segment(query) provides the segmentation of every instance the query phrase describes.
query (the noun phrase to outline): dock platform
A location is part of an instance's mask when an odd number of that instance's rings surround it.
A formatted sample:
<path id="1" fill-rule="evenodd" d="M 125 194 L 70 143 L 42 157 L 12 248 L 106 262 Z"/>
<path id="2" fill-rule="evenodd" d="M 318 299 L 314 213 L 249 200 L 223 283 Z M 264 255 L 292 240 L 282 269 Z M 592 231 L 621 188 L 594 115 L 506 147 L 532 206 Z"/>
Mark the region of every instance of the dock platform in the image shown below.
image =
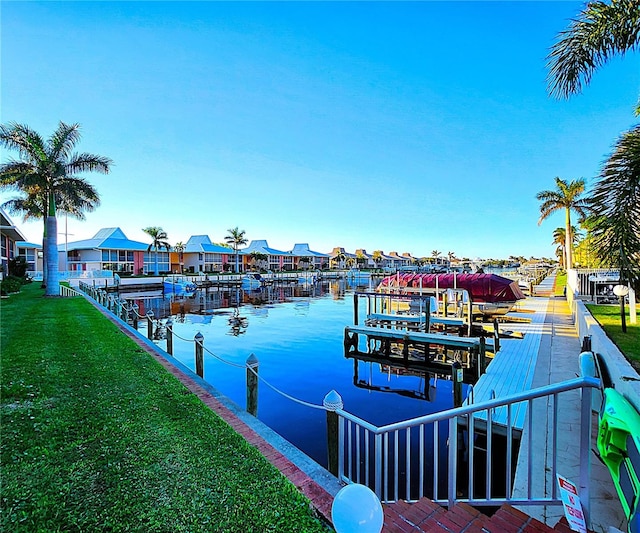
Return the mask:
<path id="1" fill-rule="evenodd" d="M 501 347 L 483 374 L 473 388 L 472 396 L 465 401 L 465 405 L 471 401 L 477 403 L 508 396 L 531 389 L 542 337 L 551 333 L 549 325 L 545 321 L 549 298 L 543 297 L 529 298 L 519 303 L 517 310 L 506 315 L 514 317 L 515 322 L 500 326 L 522 334 L 523 339 L 513 339 L 505 338 L 501 340 Z M 520 436 L 524 427 L 527 411 L 527 404 L 522 402 L 511 406 L 511 424 L 515 436 Z M 493 427 L 507 427 L 507 406 L 493 409 L 492 418 Z M 477 420 L 486 422 L 487 412 L 482 412 L 475 416 Z"/>

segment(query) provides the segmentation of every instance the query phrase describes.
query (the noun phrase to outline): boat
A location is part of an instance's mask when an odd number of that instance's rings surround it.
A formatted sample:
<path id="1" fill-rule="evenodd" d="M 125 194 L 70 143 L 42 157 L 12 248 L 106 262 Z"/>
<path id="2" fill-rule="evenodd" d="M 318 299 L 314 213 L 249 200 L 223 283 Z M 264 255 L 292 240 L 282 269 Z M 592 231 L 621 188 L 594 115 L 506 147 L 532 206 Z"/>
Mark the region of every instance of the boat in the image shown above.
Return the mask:
<path id="1" fill-rule="evenodd" d="M 510 311 L 518 301 L 526 297 L 520 288 L 518 282 L 495 274 L 474 273 L 464 274 L 451 273 L 445 274 L 433 274 L 415 273 L 408 274 L 396 273 L 398 274 L 383 278 L 378 287 L 377 292 L 396 292 L 404 294 L 431 294 L 436 293 L 438 297 L 446 291 L 454 290 L 465 291 L 472 303 L 473 313 L 486 316 L 503 315 Z"/>
<path id="2" fill-rule="evenodd" d="M 264 278 L 258 273 L 252 273 L 246 275 L 242 277 L 241 282 L 241 288 L 245 290 L 249 290 L 261 288 L 264 284 Z"/>
<path id="3" fill-rule="evenodd" d="M 197 284 L 190 280 L 186 276 L 178 274 L 167 275 L 163 280 L 164 292 L 171 292 L 179 294 L 182 293 L 194 293 L 197 289 Z"/>

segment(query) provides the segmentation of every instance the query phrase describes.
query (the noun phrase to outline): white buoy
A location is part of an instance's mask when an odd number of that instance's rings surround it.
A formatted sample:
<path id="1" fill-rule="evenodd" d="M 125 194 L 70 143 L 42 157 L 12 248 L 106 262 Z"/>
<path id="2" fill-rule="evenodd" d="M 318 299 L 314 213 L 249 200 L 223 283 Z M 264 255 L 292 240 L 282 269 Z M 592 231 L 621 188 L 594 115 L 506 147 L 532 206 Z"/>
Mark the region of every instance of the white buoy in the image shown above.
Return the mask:
<path id="1" fill-rule="evenodd" d="M 384 514 L 380 501 L 373 491 L 364 485 L 358 484 L 351 484 L 342 488 L 337 494 L 333 501 L 331 514 L 334 527 L 337 533 L 380 533 L 384 522 Z"/>

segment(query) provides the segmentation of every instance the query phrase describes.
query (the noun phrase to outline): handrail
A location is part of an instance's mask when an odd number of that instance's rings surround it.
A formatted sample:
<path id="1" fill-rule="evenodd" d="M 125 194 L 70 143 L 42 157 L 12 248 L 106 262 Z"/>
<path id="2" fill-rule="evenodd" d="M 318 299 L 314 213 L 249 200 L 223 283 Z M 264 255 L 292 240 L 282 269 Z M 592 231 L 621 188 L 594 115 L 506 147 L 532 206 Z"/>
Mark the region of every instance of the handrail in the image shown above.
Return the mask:
<path id="1" fill-rule="evenodd" d="M 543 397 L 583 387 L 599 388 L 602 382 L 598 379 L 591 377 L 581 377 L 555 384 L 549 385 L 515 394 L 505 398 L 498 398 L 480 403 L 472 404 L 415 418 L 378 427 L 342 409 L 336 411 L 339 415 L 366 428 L 375 434 L 381 434 L 411 427 L 435 422 L 448 420 L 452 418 L 524 401 Z"/>
<path id="2" fill-rule="evenodd" d="M 368 484 L 384 504 L 402 499 L 409 502 L 416 501 L 427 495 L 436 503 L 452 506 L 460 500 L 475 506 L 498 506 L 505 502 L 514 505 L 562 505 L 554 482 L 550 497 L 540 487 L 541 496 L 532 488 L 533 462 L 545 461 L 544 465 L 535 465 L 549 470 L 554 479 L 558 472 L 556 457 L 558 449 L 558 398 L 560 394 L 578 390 L 582 391 L 580 423 L 580 496 L 587 517 L 589 512 L 589 488 L 591 421 L 591 389 L 601 387 L 601 381 L 593 377 L 582 377 L 499 398 L 493 399 L 378 427 L 340 408 L 335 411 L 338 416 L 338 459 L 337 474 L 340 481 Z M 552 429 L 549 440 L 551 464 L 546 464 L 546 454 L 534 455 L 534 431 L 538 435 L 547 433 L 535 431 L 540 423 L 547 427 L 547 417 L 532 417 L 533 402 L 537 400 L 546 402 L 553 399 L 553 408 L 548 415 Z M 519 450 L 514 444 L 514 418 L 511 407 L 526 401 L 529 413 L 526 438 L 523 434 Z M 514 483 L 512 468 L 518 449 L 527 468 L 527 487 L 524 495 L 513 495 Z M 506 426 L 499 424 L 490 414 L 497 407 L 507 407 Z M 505 435 L 506 449 L 494 454 L 496 435 Z M 495 463 L 504 461 L 504 479 L 500 482 Z M 459 439 L 460 422 L 464 422 L 466 434 L 465 441 Z M 439 473 L 439 462 L 447 457 L 446 472 Z M 479 459 L 485 459 L 484 473 L 476 469 Z M 433 453 L 429 460 L 428 441 L 433 437 Z M 480 432 L 487 451 L 477 447 Z M 459 475 L 467 476 L 467 486 L 460 485 Z M 444 498 L 441 483 L 446 475 L 447 486 Z M 444 423 L 448 423 L 449 434 L 442 437 Z M 468 446 L 461 457 L 458 444 Z M 432 480 L 432 494 L 428 494 L 428 480 Z M 463 466 L 459 458 L 464 456 L 467 464 Z M 442 450 L 445 441 L 447 450 Z"/>

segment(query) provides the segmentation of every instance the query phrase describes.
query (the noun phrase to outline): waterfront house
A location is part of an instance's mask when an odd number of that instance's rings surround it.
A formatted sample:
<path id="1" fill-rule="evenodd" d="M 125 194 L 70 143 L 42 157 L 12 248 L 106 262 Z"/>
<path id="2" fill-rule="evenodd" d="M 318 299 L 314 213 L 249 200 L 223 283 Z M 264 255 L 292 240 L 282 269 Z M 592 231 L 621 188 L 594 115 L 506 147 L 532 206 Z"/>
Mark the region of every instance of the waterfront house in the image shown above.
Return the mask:
<path id="1" fill-rule="evenodd" d="M 248 247 L 239 251 L 242 261 L 242 270 L 249 270 L 251 266 L 252 254 L 261 254 L 267 257 L 265 260 L 265 265 L 268 270 L 277 271 L 289 271 L 294 270 L 294 256 L 289 252 L 270 248 L 266 240 L 252 240 Z"/>
<path id="2" fill-rule="evenodd" d="M 68 267 L 68 271 L 111 271 L 123 274 L 131 274 L 154 273 L 156 251 L 148 252 L 149 244 L 128 239 L 120 228 L 102 228 L 93 238 L 58 245 L 59 259 L 59 267 L 61 271 Z M 169 251 L 158 251 L 158 272 L 170 272 Z"/>
<path id="3" fill-rule="evenodd" d="M 213 243 L 207 235 L 195 235 L 190 237 L 186 244 L 182 253 L 173 252 L 172 267 L 175 271 L 175 260 L 183 267 L 184 271 L 191 273 L 204 272 L 223 272 L 227 264 L 233 265 L 235 260 L 235 253 L 232 248 Z M 179 259 L 182 254 L 182 261 Z"/>
<path id="4" fill-rule="evenodd" d="M 294 245 L 294 248 L 289 252 L 293 257 L 295 268 L 300 270 L 309 269 L 323 269 L 328 267 L 329 261 L 329 254 L 322 253 L 310 250 L 308 243 L 299 243 Z"/>
<path id="5" fill-rule="evenodd" d="M 356 266 L 356 254 L 346 252 L 343 247 L 334 247 L 332 251 L 329 255 L 329 267 L 339 269 L 351 268 Z"/>
<path id="6" fill-rule="evenodd" d="M 2 269 L 0 273 L 0 279 L 8 274 L 8 265 L 10 260 L 18 256 L 18 252 L 16 242 L 25 241 L 25 237 L 22 233 L 13 223 L 5 211 L 0 207 L 0 244 Z"/>

